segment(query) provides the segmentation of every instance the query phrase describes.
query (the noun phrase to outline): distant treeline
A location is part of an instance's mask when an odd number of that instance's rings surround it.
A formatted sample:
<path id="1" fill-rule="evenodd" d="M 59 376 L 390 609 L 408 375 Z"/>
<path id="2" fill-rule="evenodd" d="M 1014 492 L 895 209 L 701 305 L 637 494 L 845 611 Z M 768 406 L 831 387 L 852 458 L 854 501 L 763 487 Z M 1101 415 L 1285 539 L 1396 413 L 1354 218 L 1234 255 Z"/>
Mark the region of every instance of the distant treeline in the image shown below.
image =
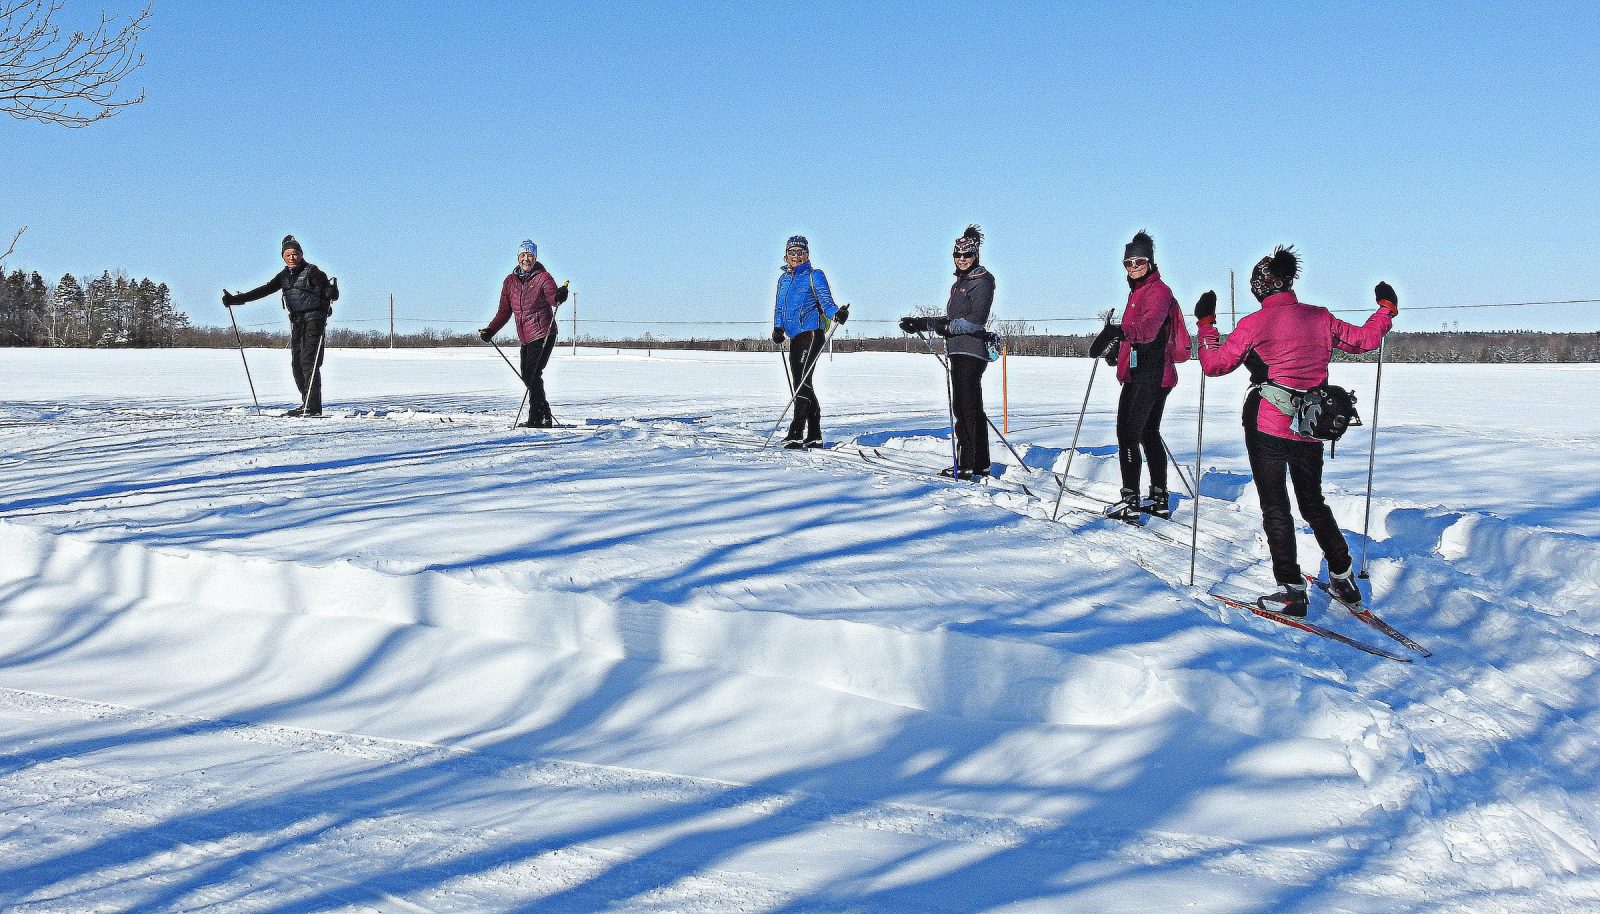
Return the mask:
<path id="1" fill-rule="evenodd" d="M 1600 332 L 1562 333 L 1527 331 L 1441 331 L 1413 333 L 1395 332 L 1388 337 L 1384 358 L 1391 362 L 1428 363 L 1526 363 L 1579 362 L 1600 363 Z M 681 350 L 767 352 L 774 348 L 767 338 L 616 339 L 579 335 L 579 346 L 635 350 Z M 1006 337 L 1007 352 L 1013 355 L 1061 357 L 1086 357 L 1094 335 L 1029 334 Z M 926 352 L 926 345 L 914 336 L 837 337 L 833 344 L 835 352 Z M 431 330 L 396 335 L 393 340 L 397 348 L 469 347 L 482 345 L 476 334 Z M 175 334 L 176 346 L 202 348 L 230 348 L 236 345 L 231 327 L 186 327 Z M 389 348 L 391 339 L 387 331 L 345 329 L 334 326 L 328 331 L 329 348 Z M 287 331 L 242 331 L 243 345 L 255 348 L 287 348 Z M 1375 361 L 1376 353 L 1358 355 L 1335 353 L 1336 361 Z M 515 347 L 515 335 L 502 334 L 501 347 Z M 558 345 L 571 346 L 571 338 L 562 338 Z"/>
<path id="2" fill-rule="evenodd" d="M 192 327 L 186 314 L 175 307 L 167 285 L 107 270 L 85 286 L 70 273 L 51 286 L 38 274 L 18 271 L 0 275 L 0 346 L 166 348 L 224 348 L 236 345 L 233 327 Z M 1562 333 L 1531 331 L 1440 331 L 1434 332 L 1396 332 L 1389 336 L 1384 355 L 1388 361 L 1427 363 L 1491 363 L 1600 362 L 1600 332 Z M 327 345 L 332 348 L 432 348 L 482 345 L 476 333 L 430 329 L 390 335 L 386 329 L 357 330 L 338 326 L 337 315 L 329 329 Z M 1086 358 L 1093 334 L 1041 334 L 1032 323 L 998 321 L 1010 355 Z M 579 345 L 601 348 L 762 352 L 773 348 L 767 337 L 659 340 L 647 333 L 638 338 L 618 339 L 580 335 Z M 924 352 L 927 346 L 914 336 L 859 337 L 852 334 L 835 338 L 834 351 Z M 287 321 L 281 331 L 241 330 L 242 342 L 250 348 L 280 348 L 288 345 Z M 1335 355 L 1341 360 L 1372 361 L 1377 355 Z M 502 345 L 514 345 L 514 335 L 506 333 Z"/>
<path id="3" fill-rule="evenodd" d="M 50 287 L 37 272 L 26 274 L 18 270 L 0 276 L 0 345 L 51 347 L 126 347 L 149 348 L 178 346 L 177 335 L 190 326 L 188 316 L 174 306 L 169 288 L 148 278 L 135 280 L 122 273 L 106 271 L 85 286 L 70 273 Z"/>

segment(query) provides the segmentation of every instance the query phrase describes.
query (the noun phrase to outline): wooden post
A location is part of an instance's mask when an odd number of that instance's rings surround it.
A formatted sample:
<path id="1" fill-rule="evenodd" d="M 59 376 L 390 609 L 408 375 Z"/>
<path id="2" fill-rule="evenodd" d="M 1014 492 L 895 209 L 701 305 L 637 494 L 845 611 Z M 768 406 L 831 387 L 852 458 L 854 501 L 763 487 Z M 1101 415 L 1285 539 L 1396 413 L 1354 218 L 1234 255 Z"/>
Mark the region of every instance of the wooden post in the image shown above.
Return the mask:
<path id="1" fill-rule="evenodd" d="M 1002 376 L 1003 408 L 1003 431 L 1009 434 L 1009 409 L 1008 386 L 1007 353 L 1007 347 L 1003 345 L 1001 352 Z"/>

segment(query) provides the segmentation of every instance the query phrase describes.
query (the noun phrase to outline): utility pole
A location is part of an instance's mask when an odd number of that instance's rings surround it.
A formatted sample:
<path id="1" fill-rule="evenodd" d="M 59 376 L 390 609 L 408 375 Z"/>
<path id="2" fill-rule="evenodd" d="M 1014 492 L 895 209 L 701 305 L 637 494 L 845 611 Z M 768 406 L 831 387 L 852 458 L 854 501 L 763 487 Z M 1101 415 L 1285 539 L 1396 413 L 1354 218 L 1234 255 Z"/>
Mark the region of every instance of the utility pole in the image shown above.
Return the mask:
<path id="1" fill-rule="evenodd" d="M 391 350 L 395 348 L 395 328 L 394 305 L 394 297 L 392 292 L 389 297 L 390 347 Z"/>
<path id="2" fill-rule="evenodd" d="M 570 296 L 572 304 L 572 352 L 574 356 L 577 354 L 578 340 L 577 292 L 573 291 Z"/>
<path id="3" fill-rule="evenodd" d="M 1230 268 L 1230 281 L 1229 285 L 1230 295 L 1230 308 L 1232 327 L 1236 330 L 1237 324 L 1236 299 L 1235 296 L 1235 271 Z"/>

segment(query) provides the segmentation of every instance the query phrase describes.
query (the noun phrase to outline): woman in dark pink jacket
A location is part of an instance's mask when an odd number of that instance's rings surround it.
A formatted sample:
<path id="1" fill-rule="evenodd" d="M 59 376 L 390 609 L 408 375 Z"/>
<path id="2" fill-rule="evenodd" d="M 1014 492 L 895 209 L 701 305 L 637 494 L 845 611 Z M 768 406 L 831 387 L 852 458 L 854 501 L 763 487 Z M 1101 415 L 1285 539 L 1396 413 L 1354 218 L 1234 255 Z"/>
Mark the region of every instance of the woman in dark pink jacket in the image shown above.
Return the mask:
<path id="1" fill-rule="evenodd" d="M 533 241 L 527 239 L 520 245 L 517 267 L 503 281 L 498 312 L 488 326 L 479 331 L 480 337 L 488 343 L 514 314 L 521 349 L 520 358 L 522 377 L 529 392 L 530 408 L 525 427 L 552 427 L 554 423 L 543 380 L 543 373 L 556 343 L 555 310 L 566 297 L 565 287 L 558 289 L 551 275 L 537 258 L 537 247 Z"/>
<path id="2" fill-rule="evenodd" d="M 1243 319 L 1223 343 L 1215 326 L 1215 293 L 1207 292 L 1197 305 L 1201 365 L 1206 376 L 1220 376 L 1247 364 L 1254 387 L 1246 400 L 1243 419 L 1248 454 L 1261 505 L 1264 528 L 1280 592 L 1260 598 L 1261 608 L 1293 616 L 1304 616 L 1307 609 L 1306 583 L 1299 568 L 1285 473 L 1292 482 L 1300 514 L 1313 531 L 1327 561 L 1333 595 L 1349 605 L 1360 605 L 1362 596 L 1355 584 L 1350 551 L 1320 488 L 1323 465 L 1322 441 L 1295 433 L 1289 416 L 1262 396 L 1258 387 L 1268 381 L 1303 392 L 1326 382 L 1333 349 L 1357 354 L 1378 348 L 1398 311 L 1396 293 L 1386 282 L 1375 287 L 1378 308 L 1361 327 L 1341 321 L 1324 308 L 1300 302 L 1292 289 L 1300 267 L 1292 248 L 1280 248 L 1256 264 L 1251 277 L 1251 290 L 1263 307 Z"/>
<path id="3" fill-rule="evenodd" d="M 1188 359 L 1190 340 L 1178 302 L 1162 279 L 1154 259 L 1153 240 L 1142 230 L 1125 246 L 1123 262 L 1130 291 L 1120 326 L 1121 339 L 1116 356 L 1117 380 L 1123 385 L 1118 405 L 1117 426 L 1118 454 L 1122 480 L 1121 500 L 1108 510 L 1108 515 L 1135 524 L 1141 513 L 1170 518 L 1167 484 L 1167 454 L 1159 427 L 1167 398 L 1177 381 L 1175 362 Z M 1138 497 L 1141 468 L 1147 462 L 1151 481 L 1147 500 Z"/>

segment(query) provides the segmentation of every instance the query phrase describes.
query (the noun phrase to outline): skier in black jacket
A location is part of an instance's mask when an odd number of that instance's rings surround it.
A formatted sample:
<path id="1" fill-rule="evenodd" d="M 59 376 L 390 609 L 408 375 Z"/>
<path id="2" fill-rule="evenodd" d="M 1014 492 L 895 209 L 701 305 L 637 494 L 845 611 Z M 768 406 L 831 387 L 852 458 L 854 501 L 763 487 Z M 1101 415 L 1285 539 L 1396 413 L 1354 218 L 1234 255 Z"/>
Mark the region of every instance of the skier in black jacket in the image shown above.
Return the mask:
<path id="1" fill-rule="evenodd" d="M 989 360 L 987 323 L 995 294 L 995 277 L 980 263 L 979 251 L 984 236 L 977 225 L 969 225 L 961 237 L 955 240 L 953 252 L 955 275 L 944 317 L 904 317 L 898 324 L 905 333 L 934 332 L 945 338 L 952 400 L 953 433 L 957 443 L 956 466 L 943 469 L 940 474 L 966 480 L 991 476 L 992 471 L 986 415 L 983 404 L 981 380 Z"/>
<path id="2" fill-rule="evenodd" d="M 275 292 L 281 292 L 283 308 L 288 311 L 291 323 L 291 348 L 294 379 L 302 397 L 301 405 L 286 412 L 286 416 L 320 416 L 322 407 L 320 369 L 323 359 L 326 323 L 332 312 L 332 303 L 340 298 L 337 280 L 329 277 L 321 269 L 305 260 L 301 244 L 291 235 L 286 235 L 280 247 L 285 268 L 269 281 L 254 289 L 236 294 L 223 292 L 222 303 L 229 308 L 261 299 Z"/>

